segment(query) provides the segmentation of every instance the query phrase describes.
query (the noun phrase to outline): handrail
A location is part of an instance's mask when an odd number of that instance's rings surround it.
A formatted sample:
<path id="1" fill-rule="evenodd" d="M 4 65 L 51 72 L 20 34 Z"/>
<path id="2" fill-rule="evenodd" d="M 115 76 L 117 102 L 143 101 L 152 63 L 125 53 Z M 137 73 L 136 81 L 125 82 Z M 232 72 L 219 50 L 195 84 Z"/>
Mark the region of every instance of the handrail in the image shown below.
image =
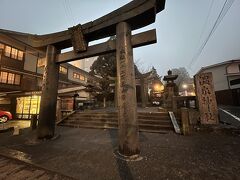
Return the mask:
<path id="1" fill-rule="evenodd" d="M 70 116 L 76 112 L 77 111 L 71 111 L 70 113 L 63 118 L 56 122 L 56 126 L 57 125 L 59 124 Z"/>
<path id="2" fill-rule="evenodd" d="M 174 113 L 171 111 L 169 111 L 170 118 L 172 123 L 174 127 L 174 129 L 177 134 L 181 134 L 181 131 L 176 119 Z"/>

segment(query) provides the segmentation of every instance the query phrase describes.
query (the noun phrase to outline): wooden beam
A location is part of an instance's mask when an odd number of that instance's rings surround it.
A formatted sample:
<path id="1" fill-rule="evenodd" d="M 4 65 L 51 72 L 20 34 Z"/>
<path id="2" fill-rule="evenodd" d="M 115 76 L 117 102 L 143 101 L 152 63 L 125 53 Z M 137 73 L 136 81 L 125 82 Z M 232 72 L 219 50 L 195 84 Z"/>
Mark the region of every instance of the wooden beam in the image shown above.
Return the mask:
<path id="1" fill-rule="evenodd" d="M 115 40 L 111 40 L 106 42 L 91 46 L 89 46 L 87 51 L 85 52 L 79 53 L 77 54 L 73 51 L 68 52 L 57 55 L 56 62 L 59 63 L 63 63 L 71 61 L 78 60 L 90 57 L 97 56 L 104 54 L 109 53 L 116 51 L 116 42 Z M 134 48 L 142 46 L 151 44 L 156 43 L 157 40 L 156 35 L 156 31 L 155 29 L 144 32 L 132 36 L 132 37 L 131 41 Z"/>

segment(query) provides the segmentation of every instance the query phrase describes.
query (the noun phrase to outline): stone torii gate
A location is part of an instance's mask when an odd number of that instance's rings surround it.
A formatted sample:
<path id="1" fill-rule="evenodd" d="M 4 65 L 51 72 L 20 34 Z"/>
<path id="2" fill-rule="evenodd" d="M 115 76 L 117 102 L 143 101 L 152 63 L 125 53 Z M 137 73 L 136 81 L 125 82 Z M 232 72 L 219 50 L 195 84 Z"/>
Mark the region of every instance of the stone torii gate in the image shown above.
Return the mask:
<path id="1" fill-rule="evenodd" d="M 140 151 L 139 144 L 139 132 L 137 118 L 136 93 L 133 54 L 133 48 L 154 43 L 156 43 L 156 29 L 134 35 L 131 34 L 132 30 L 139 29 L 155 22 L 156 14 L 163 10 L 165 5 L 165 0 L 134 0 L 124 6 L 100 18 L 82 25 L 75 26 L 65 31 L 44 35 L 37 35 L 25 34 L 19 35 L 19 39 L 35 48 L 46 51 L 46 63 L 43 77 L 42 96 L 40 108 L 38 132 L 38 138 L 52 138 L 54 135 L 56 115 L 57 91 L 59 64 L 71 61 L 103 54 L 116 51 L 117 67 L 118 111 L 119 152 L 126 156 L 138 155 Z M 88 46 L 88 42 L 107 37 L 112 36 L 116 34 L 116 39 L 92 46 Z M 60 53 L 61 49 L 72 47 L 72 45 L 74 50 L 66 53 Z"/>

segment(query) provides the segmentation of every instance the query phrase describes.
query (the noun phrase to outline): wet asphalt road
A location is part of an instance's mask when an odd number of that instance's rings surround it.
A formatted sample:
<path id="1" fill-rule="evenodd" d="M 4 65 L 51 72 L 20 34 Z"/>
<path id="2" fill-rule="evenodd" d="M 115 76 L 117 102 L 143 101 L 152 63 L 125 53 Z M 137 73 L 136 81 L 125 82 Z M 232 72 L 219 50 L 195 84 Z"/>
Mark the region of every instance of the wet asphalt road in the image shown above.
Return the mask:
<path id="1" fill-rule="evenodd" d="M 238 106 L 221 106 L 217 107 L 219 108 L 220 124 L 221 123 L 228 125 L 229 127 L 236 128 L 240 128 L 240 107 Z"/>

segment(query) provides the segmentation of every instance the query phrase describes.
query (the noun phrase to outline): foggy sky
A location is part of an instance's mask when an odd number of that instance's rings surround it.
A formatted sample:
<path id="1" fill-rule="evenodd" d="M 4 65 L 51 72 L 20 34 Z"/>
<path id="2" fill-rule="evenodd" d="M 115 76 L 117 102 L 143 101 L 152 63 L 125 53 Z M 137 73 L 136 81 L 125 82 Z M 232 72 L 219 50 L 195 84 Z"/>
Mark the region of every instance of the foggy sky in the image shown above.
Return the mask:
<path id="1" fill-rule="evenodd" d="M 145 71 L 153 66 L 155 67 L 160 75 L 165 75 L 168 69 L 180 67 L 186 67 L 190 74 L 196 73 L 201 67 L 224 61 L 240 58 L 240 0 L 236 0 L 223 19 L 214 33 L 209 40 L 201 54 L 197 59 L 193 59 L 199 48 L 208 35 L 220 12 L 225 0 L 167 0 L 165 10 L 157 15 L 156 23 L 147 27 L 137 31 L 137 32 L 155 28 L 157 29 L 157 38 L 158 42 L 155 44 L 134 49 L 134 58 L 140 68 Z M 129 0 L 0 0 L 0 28 L 9 30 L 39 34 L 51 33 L 64 30 L 74 25 L 81 24 L 94 20 L 129 2 Z M 211 10 L 210 9 L 212 1 L 213 3 Z"/>

